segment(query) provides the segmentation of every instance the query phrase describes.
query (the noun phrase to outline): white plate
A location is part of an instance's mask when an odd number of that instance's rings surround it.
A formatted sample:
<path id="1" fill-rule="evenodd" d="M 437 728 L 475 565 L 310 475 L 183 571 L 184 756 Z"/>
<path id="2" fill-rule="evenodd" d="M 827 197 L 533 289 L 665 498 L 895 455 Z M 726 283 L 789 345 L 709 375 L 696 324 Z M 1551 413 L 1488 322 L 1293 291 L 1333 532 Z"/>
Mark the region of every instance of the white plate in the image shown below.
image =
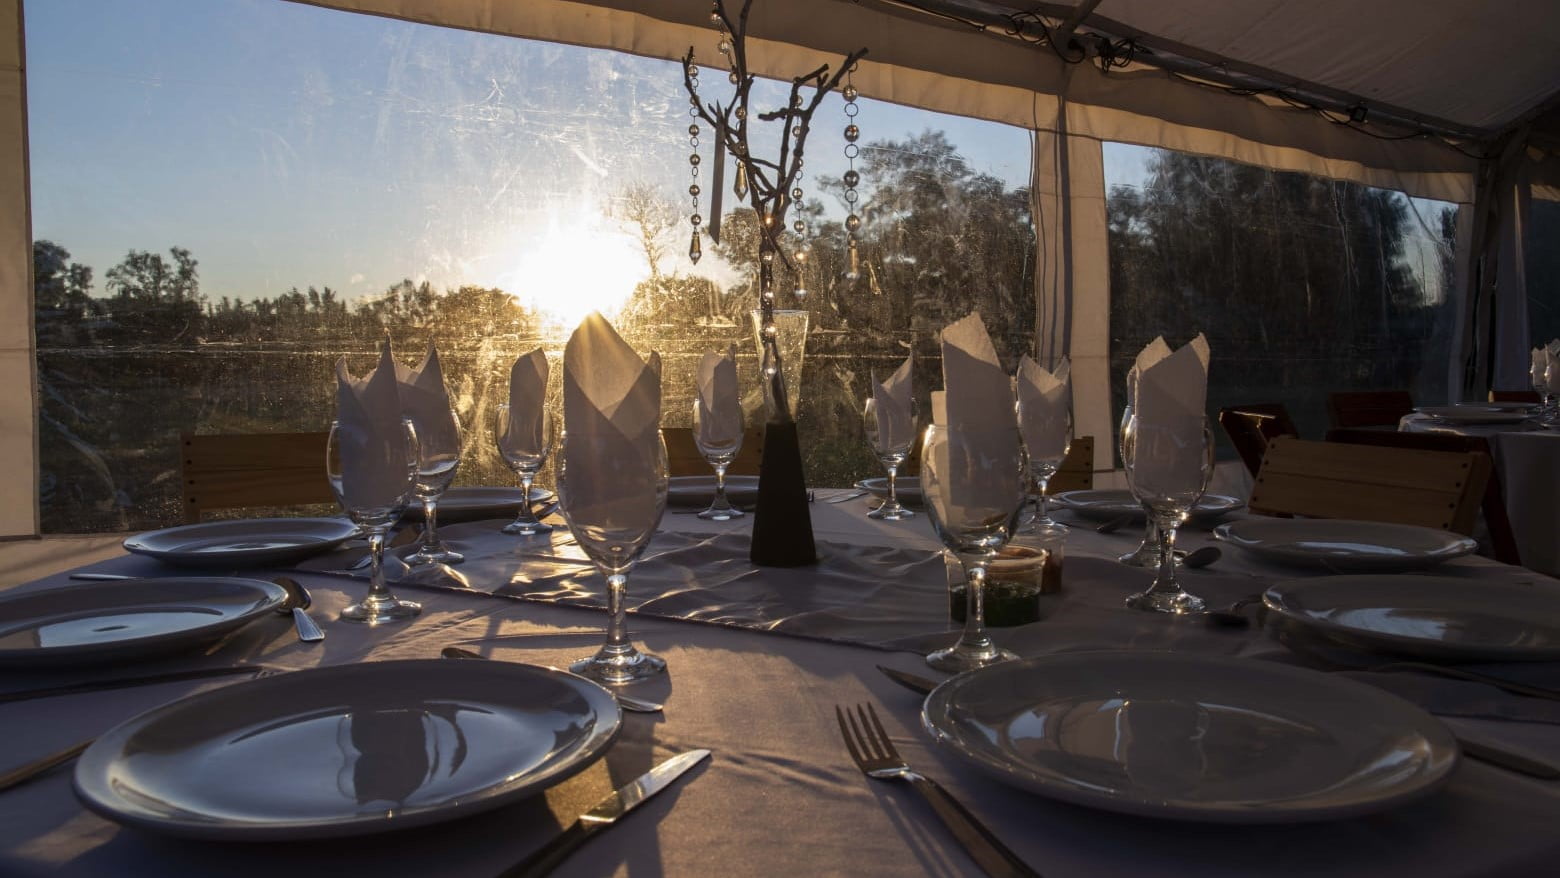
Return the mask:
<path id="1" fill-rule="evenodd" d="M 1342 818 L 1386 809 L 1426 795 L 1442 785 L 1458 762 L 1458 747 L 1447 729 L 1420 708 L 1368 685 L 1306 669 L 1248 659 L 1155 652 L 1098 652 L 1054 655 L 998 664 L 954 677 L 935 689 L 923 707 L 923 723 L 942 745 L 1001 780 L 1051 798 L 1122 813 L 1183 820 L 1230 823 L 1285 823 Z"/>
<path id="2" fill-rule="evenodd" d="M 107 662 L 193 648 L 208 643 L 260 616 L 267 616 L 287 600 L 286 590 L 270 582 L 235 578 L 189 577 L 87 583 L 0 597 L 0 666 L 36 666 Z"/>
<path id="3" fill-rule="evenodd" d="M 622 717 L 612 695 L 597 684 L 564 672 L 506 662 L 434 660 L 366 662 L 295 672 L 211 690 L 152 709 L 106 732 L 81 756 L 75 771 L 76 793 L 89 808 L 110 819 L 159 832 L 199 838 L 245 840 L 339 837 L 389 831 L 448 820 L 493 808 L 560 782 L 598 758 L 616 737 Z"/>
<path id="4" fill-rule="evenodd" d="M 439 498 L 437 511 L 440 524 L 499 518 L 509 518 L 518 514 L 524 496 L 521 487 L 464 486 L 451 488 Z M 553 499 L 553 492 L 533 486 L 530 494 L 534 508 L 539 510 L 543 504 Z M 409 520 L 421 520 L 423 516 L 420 502 L 415 502 L 407 507 L 404 517 Z"/>
<path id="5" fill-rule="evenodd" d="M 668 494 L 668 505 L 681 508 L 707 507 L 713 499 L 715 488 L 715 479 L 713 475 L 705 476 L 678 476 L 669 479 Z M 757 502 L 759 477 L 750 475 L 736 475 L 726 477 L 727 498 L 730 503 L 739 506 L 751 506 Z"/>
<path id="6" fill-rule="evenodd" d="M 1399 524 L 1338 519 L 1298 519 L 1250 518 L 1223 524 L 1214 530 L 1215 536 L 1264 560 L 1341 572 L 1400 572 L 1423 569 L 1473 552 L 1478 546 L 1473 539 L 1457 534 L 1430 528 Z"/>
<path id="7" fill-rule="evenodd" d="M 1128 490 L 1101 489 L 1064 492 L 1051 496 L 1052 501 L 1086 519 L 1098 521 L 1110 521 L 1129 515 L 1140 522 L 1144 517 L 1143 507 Z M 1194 521 L 1208 523 L 1245 507 L 1244 501 L 1227 495 L 1205 494 L 1191 511 L 1190 518 Z"/>
<path id="8" fill-rule="evenodd" d="M 896 480 L 896 495 L 902 504 L 920 506 L 924 503 L 919 476 L 898 476 Z M 888 489 L 886 477 L 867 478 L 856 483 L 856 488 L 867 492 L 877 498 L 887 498 Z"/>
<path id="9" fill-rule="evenodd" d="M 1415 411 L 1439 421 L 1463 424 L 1486 424 L 1519 423 L 1530 417 L 1527 409 L 1515 410 L 1493 404 L 1468 404 L 1464 405 L 1418 407 Z"/>
<path id="10" fill-rule="evenodd" d="M 123 546 L 127 551 L 152 557 L 169 564 L 192 567 L 229 567 L 286 565 L 328 551 L 358 534 L 357 526 L 346 520 L 338 518 L 278 518 L 226 520 L 181 526 L 143 533 L 124 539 Z"/>
<path id="11" fill-rule="evenodd" d="M 1560 660 L 1560 590 L 1539 586 L 1427 576 L 1356 575 L 1314 578 L 1277 583 L 1266 591 L 1263 601 L 1283 618 L 1340 643 L 1360 648 L 1387 651 L 1434 660 L 1463 661 Z"/>

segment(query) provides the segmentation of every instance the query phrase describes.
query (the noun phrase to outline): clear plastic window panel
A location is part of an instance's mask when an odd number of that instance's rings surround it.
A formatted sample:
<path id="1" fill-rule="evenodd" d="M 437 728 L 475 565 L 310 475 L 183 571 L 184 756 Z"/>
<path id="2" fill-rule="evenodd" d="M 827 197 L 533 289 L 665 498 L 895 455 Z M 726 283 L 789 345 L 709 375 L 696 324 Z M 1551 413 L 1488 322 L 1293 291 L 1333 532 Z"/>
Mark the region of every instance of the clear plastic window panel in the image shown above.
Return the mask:
<path id="1" fill-rule="evenodd" d="M 1535 198 L 1531 200 L 1530 227 L 1525 249 L 1526 261 L 1526 280 L 1530 330 L 1534 346 L 1541 346 L 1560 336 L 1560 202 Z"/>

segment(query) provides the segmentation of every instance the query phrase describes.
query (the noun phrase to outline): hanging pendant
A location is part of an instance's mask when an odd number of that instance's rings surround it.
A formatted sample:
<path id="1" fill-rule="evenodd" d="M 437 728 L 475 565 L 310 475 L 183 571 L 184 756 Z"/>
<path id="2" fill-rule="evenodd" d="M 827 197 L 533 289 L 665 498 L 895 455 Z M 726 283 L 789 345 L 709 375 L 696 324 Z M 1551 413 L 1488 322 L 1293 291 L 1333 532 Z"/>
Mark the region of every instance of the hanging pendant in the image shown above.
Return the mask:
<path id="1" fill-rule="evenodd" d="M 746 169 L 744 163 L 739 161 L 737 165 L 733 190 L 738 199 L 744 199 L 749 191 L 749 187 Z"/>
<path id="2" fill-rule="evenodd" d="M 688 254 L 691 261 L 697 265 L 702 255 L 702 248 L 699 233 L 696 227 L 692 233 Z"/>
<path id="3" fill-rule="evenodd" d="M 858 279 L 860 275 L 859 266 L 859 253 L 856 240 L 853 237 L 849 242 L 849 269 L 846 275 L 847 279 L 853 281 Z"/>

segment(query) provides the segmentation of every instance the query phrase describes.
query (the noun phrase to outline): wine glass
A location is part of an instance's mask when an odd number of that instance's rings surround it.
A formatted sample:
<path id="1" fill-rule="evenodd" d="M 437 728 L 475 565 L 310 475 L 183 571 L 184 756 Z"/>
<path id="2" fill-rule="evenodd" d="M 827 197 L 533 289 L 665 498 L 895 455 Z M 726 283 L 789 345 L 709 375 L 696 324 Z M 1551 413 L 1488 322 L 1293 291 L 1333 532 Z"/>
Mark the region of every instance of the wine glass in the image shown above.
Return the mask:
<path id="1" fill-rule="evenodd" d="M 1174 544 L 1178 529 L 1207 488 L 1214 466 L 1214 442 L 1205 418 L 1198 416 L 1183 418 L 1179 424 L 1145 424 L 1135 415 L 1123 436 L 1123 458 L 1129 486 L 1157 527 L 1158 566 L 1155 579 L 1149 589 L 1125 599 L 1129 608 L 1180 614 L 1200 612 L 1206 608 L 1204 600 L 1185 591 L 1175 577 Z"/>
<path id="2" fill-rule="evenodd" d="M 988 564 L 1013 534 L 1026 498 L 1026 480 L 1015 424 L 1010 442 L 977 442 L 985 438 L 937 424 L 928 427 L 923 438 L 921 479 L 928 517 L 940 541 L 958 558 L 967 579 L 965 628 L 957 644 L 928 655 L 928 665 L 953 674 L 1017 657 L 1013 653 L 996 647 L 984 630 L 984 588 Z M 1012 452 L 992 454 L 987 444 L 999 447 L 1010 445 Z"/>
<path id="3" fill-rule="evenodd" d="M 1130 566 L 1152 569 L 1158 566 L 1158 528 L 1153 516 L 1144 505 L 1145 519 L 1144 535 L 1138 547 L 1132 551 L 1119 557 L 1118 562 Z M 1133 407 L 1130 403 L 1124 407 L 1119 432 L 1119 452 L 1124 463 L 1126 459 L 1131 431 L 1134 425 L 1133 418 Z"/>
<path id="4" fill-rule="evenodd" d="M 417 483 L 419 464 L 419 441 L 411 420 L 402 418 L 400 434 L 381 438 L 364 435 L 362 431 L 343 429 L 337 420 L 332 422 L 327 444 L 327 475 L 337 499 L 351 520 L 366 532 L 370 551 L 370 587 L 365 599 L 344 609 L 340 616 L 342 620 L 377 624 L 414 617 L 421 612 L 421 604 L 397 599 L 386 586 L 382 562 L 385 533 L 405 510 Z"/>
<path id="5" fill-rule="evenodd" d="M 501 529 L 504 534 L 529 536 L 551 534 L 553 527 L 537 519 L 533 512 L 531 490 L 536 475 L 544 465 L 552 449 L 553 429 L 552 415 L 545 406 L 541 407 L 536 423 L 537 430 L 521 429 L 512 421 L 510 404 L 500 404 L 497 408 L 495 442 L 502 459 L 519 477 L 523 490 L 523 501 L 516 519 Z"/>
<path id="6" fill-rule="evenodd" d="M 1025 448 L 1028 464 L 1028 472 L 1036 510 L 1034 516 L 1020 533 L 1029 534 L 1065 535 L 1071 530 L 1048 515 L 1048 484 L 1060 467 L 1070 449 L 1073 435 L 1070 413 L 1066 417 L 1063 435 L 1060 442 L 1061 450 L 1058 454 L 1036 454 L 1026 441 Z M 1014 405 L 1020 423 L 1023 423 L 1023 404 L 1021 400 Z"/>
<path id="7" fill-rule="evenodd" d="M 709 435 L 709 414 L 700 398 L 693 401 L 693 433 L 695 444 L 708 463 L 713 467 L 716 475 L 715 492 L 710 507 L 698 513 L 698 517 L 705 520 L 726 521 L 744 516 L 744 511 L 731 505 L 726 495 L 726 471 L 740 450 L 742 442 L 740 410 L 737 414 L 736 431 L 730 438 Z"/>
<path id="8" fill-rule="evenodd" d="M 624 606 L 628 575 L 654 535 L 667 503 L 668 465 L 665 446 L 658 433 L 653 459 L 644 459 L 632 450 L 625 455 L 620 439 L 614 444 L 605 436 L 578 436 L 565 430 L 557 460 L 557 486 L 562 514 L 581 548 L 607 579 L 609 619 L 606 642 L 594 655 L 569 665 L 573 672 L 607 684 L 623 684 L 665 672 L 664 659 L 638 650 L 628 640 Z M 577 473 L 574 467 L 589 468 L 589 472 Z M 612 489 L 625 488 L 619 495 Z"/>
<path id="9" fill-rule="evenodd" d="M 1560 388 L 1560 360 L 1548 355 L 1543 373 L 1542 385 L 1539 389 L 1543 407 L 1542 423 L 1549 426 L 1553 426 L 1560 422 L 1560 401 L 1557 401 L 1556 388 Z"/>
<path id="10" fill-rule="evenodd" d="M 868 517 L 888 521 L 897 521 L 912 518 L 915 513 L 902 505 L 897 496 L 897 469 L 907 459 L 914 441 L 913 429 L 903 438 L 886 436 L 879 419 L 878 407 L 875 399 L 868 397 L 865 403 L 863 418 L 866 432 L 874 452 L 887 470 L 887 496 L 881 504 L 868 513 Z M 913 421 L 915 415 L 913 402 L 910 416 Z M 886 442 L 890 438 L 895 440 L 891 443 Z"/>
<path id="11" fill-rule="evenodd" d="M 422 503 L 425 526 L 418 551 L 406 559 L 407 564 L 414 567 L 439 563 L 454 564 L 464 560 L 464 556 L 446 547 L 437 533 L 437 502 L 454 479 L 460 462 L 461 448 L 460 424 L 455 412 L 450 410 L 443 414 L 419 421 L 413 417 L 421 447 L 415 493 Z"/>

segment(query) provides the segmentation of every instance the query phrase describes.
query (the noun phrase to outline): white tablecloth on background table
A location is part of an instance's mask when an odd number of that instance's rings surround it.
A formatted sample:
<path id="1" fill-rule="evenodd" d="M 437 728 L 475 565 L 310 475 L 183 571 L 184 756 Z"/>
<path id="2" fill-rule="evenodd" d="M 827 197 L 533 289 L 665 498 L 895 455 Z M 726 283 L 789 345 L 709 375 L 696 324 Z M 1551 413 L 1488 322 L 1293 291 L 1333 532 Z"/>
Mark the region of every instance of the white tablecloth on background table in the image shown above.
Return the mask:
<path id="1" fill-rule="evenodd" d="M 1527 567 L 1553 575 L 1560 575 L 1560 432 L 1545 430 L 1530 422 L 1519 425 L 1461 425 L 1444 423 L 1422 414 L 1411 414 L 1401 419 L 1400 429 L 1409 432 L 1435 432 L 1486 438 L 1490 444 L 1495 466 L 1501 478 L 1505 501 L 1522 563 Z"/>
<path id="2" fill-rule="evenodd" d="M 566 875 L 977 875 L 975 867 L 911 789 L 865 780 L 849 761 L 835 724 L 834 706 L 872 701 L 906 759 L 947 786 L 1045 876 L 1402 875 L 1538 874 L 1560 863 L 1560 787 L 1466 760 L 1446 788 L 1423 801 L 1379 815 L 1307 826 L 1224 827 L 1133 818 L 1052 802 L 989 780 L 933 746 L 919 727 L 919 698 L 879 675 L 878 663 L 929 674 L 918 653 L 835 642 L 849 639 L 949 642 L 944 588 L 937 580 L 934 543 L 924 516 L 900 524 L 868 521 L 863 502 L 812 506 L 817 537 L 835 545 L 889 547 L 927 561 L 860 585 L 865 611 L 843 602 L 838 581 L 827 588 L 832 610 L 810 616 L 804 611 L 816 571 L 804 568 L 752 578 L 712 576 L 699 602 L 736 607 L 727 619 L 711 605 L 692 615 L 707 622 L 634 616 L 634 638 L 668 659 L 670 674 L 640 689 L 668 701 L 664 716 L 626 714 L 622 736 L 602 762 L 542 796 L 463 821 L 360 840 L 239 845 L 182 841 L 120 827 L 84 810 L 71 793 L 67 770 L 0 794 L 0 875 L 490 876 L 532 850 L 596 799 L 674 752 L 696 747 L 714 750 L 713 760 L 576 853 L 559 872 Z M 598 577 L 561 573 L 557 595 L 518 600 L 443 591 L 400 589 L 426 604 L 417 621 L 373 629 L 336 622 L 334 615 L 366 586 L 356 578 L 299 572 L 316 599 L 313 613 L 329 634 L 321 645 L 299 644 L 284 617 L 256 622 L 205 662 L 255 661 L 290 668 L 437 655 L 441 647 L 459 642 L 499 658 L 557 665 L 592 651 L 601 638 L 602 612 L 553 601 L 583 601 Z M 1001 640 L 1027 654 L 1090 648 L 1164 649 L 1294 661 L 1265 631 L 1209 628 L 1198 621 L 1126 611 L 1120 601 L 1150 576 L 1109 561 L 1136 543 L 1132 534 L 1104 536 L 1080 526 L 1069 543 L 1064 595 L 1049 602 L 1042 622 L 1000 632 Z M 52 751 L 171 698 L 223 683 L 177 683 L 0 705 L 3 768 Z M 496 533 L 502 521 L 451 525 L 445 537 L 483 561 L 470 568 L 476 586 L 498 590 L 536 569 L 517 552 L 537 545 Z M 1228 553 L 1216 566 L 1183 574 L 1188 587 L 1220 604 L 1293 574 L 1264 568 Z M 1460 730 L 1560 761 L 1560 724 L 1448 718 Z M 670 594 L 701 579 L 654 569 L 653 556 L 629 582 L 634 601 L 687 614 Z M 1445 566 L 1447 575 L 1560 587 L 1526 570 L 1471 557 Z M 748 524 L 723 525 L 668 513 L 665 544 L 680 551 L 699 542 L 688 535 L 747 532 Z M 172 573 L 143 558 L 123 557 L 93 569 Z M 4 672 L 0 691 L 38 685 L 48 674 Z M 762 624 L 788 620 L 793 636 L 718 623 Z M 1206 532 L 1188 531 L 1188 549 L 1207 540 Z M 66 585 L 60 575 L 23 588 Z M 164 662 L 182 668 L 196 660 L 182 656 Z"/>

